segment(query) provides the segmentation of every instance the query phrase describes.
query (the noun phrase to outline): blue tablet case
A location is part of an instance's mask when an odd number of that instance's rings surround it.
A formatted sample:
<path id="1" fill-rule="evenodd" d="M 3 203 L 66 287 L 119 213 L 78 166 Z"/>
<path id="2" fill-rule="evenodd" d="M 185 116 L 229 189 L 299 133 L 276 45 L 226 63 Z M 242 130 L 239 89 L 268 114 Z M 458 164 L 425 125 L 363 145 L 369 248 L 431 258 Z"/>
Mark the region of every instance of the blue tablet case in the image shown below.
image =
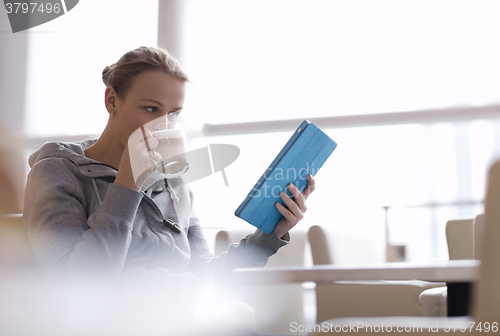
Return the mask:
<path id="1" fill-rule="evenodd" d="M 271 233 L 282 216 L 275 206 L 276 201 L 284 205 L 278 193 L 285 190 L 290 197 L 291 195 L 287 188 L 288 183 L 293 183 L 302 192 L 307 185 L 307 175 L 310 174 L 314 176 L 326 161 L 338 145 L 315 125 L 307 120 L 303 120 L 292 136 L 237 209 L 234 214 L 268 234 Z"/>

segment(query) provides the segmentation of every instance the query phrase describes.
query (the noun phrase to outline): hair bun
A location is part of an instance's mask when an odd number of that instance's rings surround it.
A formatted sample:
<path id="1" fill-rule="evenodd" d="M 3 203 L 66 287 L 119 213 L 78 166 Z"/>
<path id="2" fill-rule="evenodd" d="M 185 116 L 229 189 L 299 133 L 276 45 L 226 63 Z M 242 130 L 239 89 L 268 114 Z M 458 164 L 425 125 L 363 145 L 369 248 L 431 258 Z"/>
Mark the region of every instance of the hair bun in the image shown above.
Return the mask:
<path id="1" fill-rule="evenodd" d="M 106 67 L 105 67 L 102 73 L 102 79 L 104 83 L 106 86 L 110 85 L 111 75 L 115 65 L 115 63 L 111 65 Z"/>
<path id="2" fill-rule="evenodd" d="M 107 88 L 112 87 L 119 98 L 124 99 L 134 83 L 135 78 L 145 71 L 149 70 L 160 71 L 182 81 L 183 83 L 189 81 L 188 77 L 180 67 L 177 60 L 169 53 L 165 49 L 159 48 L 147 47 L 143 46 L 130 51 L 124 54 L 116 63 L 104 68 L 102 75 L 103 81 Z"/>

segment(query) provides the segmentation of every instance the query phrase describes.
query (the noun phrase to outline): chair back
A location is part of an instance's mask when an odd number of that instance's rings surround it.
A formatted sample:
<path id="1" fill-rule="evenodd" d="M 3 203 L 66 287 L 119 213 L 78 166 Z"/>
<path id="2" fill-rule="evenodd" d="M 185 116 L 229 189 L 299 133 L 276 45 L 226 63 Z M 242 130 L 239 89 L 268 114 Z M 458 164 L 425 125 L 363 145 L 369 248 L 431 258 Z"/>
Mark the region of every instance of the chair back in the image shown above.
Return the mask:
<path id="1" fill-rule="evenodd" d="M 481 252 L 482 246 L 484 242 L 484 232 L 485 220 L 485 216 L 484 214 L 480 214 L 475 217 L 474 222 L 474 259 L 478 259 L 479 261 L 481 258 Z"/>
<path id="2" fill-rule="evenodd" d="M 327 234 L 324 228 L 318 225 L 314 225 L 310 227 L 308 233 L 308 237 L 310 244 L 311 252 L 314 265 L 329 264 L 333 264 L 334 262 L 333 254 L 330 248 L 330 244 L 328 243 Z"/>
<path id="3" fill-rule="evenodd" d="M 302 230 L 294 229 L 291 233 L 291 241 L 289 245 L 279 249 L 277 253 L 271 257 L 265 267 L 286 266 L 303 266 L 305 259 L 305 249 L 307 237 L 306 232 Z M 252 232 L 244 229 L 242 230 L 222 230 L 217 233 L 214 251 L 214 255 L 218 255 L 226 251 L 231 244 L 238 243 L 243 237 Z"/>
<path id="4" fill-rule="evenodd" d="M 499 287 L 500 281 L 500 185 L 500 161 L 496 161 L 492 166 L 489 171 L 485 205 L 483 243 L 478 246 L 481 263 L 479 271 L 479 279 L 474 289 L 474 301 L 473 316 L 475 321 L 488 322 L 492 323 L 500 321 L 500 291 Z"/>
<path id="5" fill-rule="evenodd" d="M 31 267 L 34 266 L 34 259 L 29 239 L 24 226 L 22 214 L 15 214 L 11 215 L 4 215 L 0 216 L 0 268 L 10 267 L 19 268 Z"/>
<path id="6" fill-rule="evenodd" d="M 446 223 L 446 236 L 450 260 L 473 259 L 474 255 L 474 231 L 473 227 L 474 223 L 474 219 L 462 219 L 458 220 L 451 220 Z"/>
<path id="7" fill-rule="evenodd" d="M 333 229 L 323 226 L 314 225 L 309 228 L 308 235 L 312 257 L 314 265 L 329 264 L 343 265 L 350 264 L 358 264 L 377 263 L 385 261 L 385 250 L 384 245 L 379 243 L 368 233 L 358 232 L 360 233 L 339 232 Z"/>

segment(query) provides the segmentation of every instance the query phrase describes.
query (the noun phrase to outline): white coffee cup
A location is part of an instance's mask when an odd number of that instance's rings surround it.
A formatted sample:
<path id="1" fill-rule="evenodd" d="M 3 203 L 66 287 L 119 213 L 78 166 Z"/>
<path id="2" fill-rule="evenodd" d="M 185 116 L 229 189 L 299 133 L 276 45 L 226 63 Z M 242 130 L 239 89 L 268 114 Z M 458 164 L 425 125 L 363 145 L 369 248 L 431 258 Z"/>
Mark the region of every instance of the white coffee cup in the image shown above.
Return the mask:
<path id="1" fill-rule="evenodd" d="M 174 122 L 164 122 L 152 126 L 150 130 L 154 138 L 158 139 L 158 144 L 156 151 L 163 157 L 158 170 L 161 174 L 168 178 L 178 177 L 185 173 L 189 168 L 189 164 L 186 159 L 186 140 L 184 131 L 181 124 Z"/>

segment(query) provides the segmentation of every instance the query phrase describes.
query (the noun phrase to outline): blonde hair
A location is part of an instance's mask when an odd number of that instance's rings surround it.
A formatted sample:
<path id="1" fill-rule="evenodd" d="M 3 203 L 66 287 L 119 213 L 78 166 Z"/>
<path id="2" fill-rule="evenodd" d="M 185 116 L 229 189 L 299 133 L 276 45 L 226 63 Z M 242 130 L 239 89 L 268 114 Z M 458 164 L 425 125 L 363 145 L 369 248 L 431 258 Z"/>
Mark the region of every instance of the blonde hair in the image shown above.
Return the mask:
<path id="1" fill-rule="evenodd" d="M 113 87 L 119 98 L 124 99 L 132 85 L 134 80 L 138 75 L 147 70 L 157 70 L 162 71 L 184 82 L 190 82 L 187 76 L 181 68 L 177 60 L 165 49 L 141 46 L 124 54 L 117 62 L 105 68 L 102 73 L 102 78 L 105 85 Z"/>

